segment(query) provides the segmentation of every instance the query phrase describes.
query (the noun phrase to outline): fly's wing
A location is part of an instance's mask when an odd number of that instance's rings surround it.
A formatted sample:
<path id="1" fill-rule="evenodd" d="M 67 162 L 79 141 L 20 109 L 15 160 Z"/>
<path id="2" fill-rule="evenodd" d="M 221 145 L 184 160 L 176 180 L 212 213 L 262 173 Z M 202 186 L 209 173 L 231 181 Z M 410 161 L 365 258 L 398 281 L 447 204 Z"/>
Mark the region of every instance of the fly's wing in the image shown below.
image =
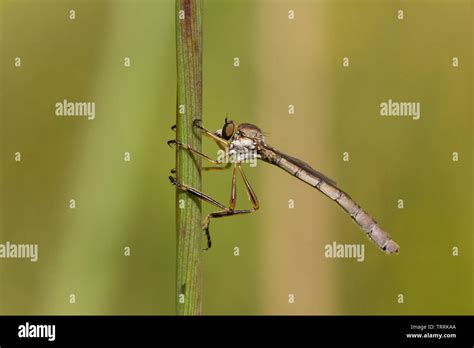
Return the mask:
<path id="1" fill-rule="evenodd" d="M 277 154 L 293 164 L 302 168 L 306 171 L 326 182 L 334 186 L 336 186 L 337 185 L 335 181 L 329 178 L 325 175 L 317 171 L 310 166 L 310 165 L 303 161 L 286 154 L 274 148 L 272 148 L 273 151 L 277 153 Z"/>

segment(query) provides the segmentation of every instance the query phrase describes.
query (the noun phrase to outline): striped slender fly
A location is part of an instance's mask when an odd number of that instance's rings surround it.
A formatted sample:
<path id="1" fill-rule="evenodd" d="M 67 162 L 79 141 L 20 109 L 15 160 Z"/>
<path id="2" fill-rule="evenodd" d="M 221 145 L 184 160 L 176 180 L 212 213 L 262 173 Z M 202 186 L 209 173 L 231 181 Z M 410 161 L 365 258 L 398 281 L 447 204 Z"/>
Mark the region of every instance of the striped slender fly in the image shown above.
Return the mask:
<path id="1" fill-rule="evenodd" d="M 370 215 L 366 212 L 345 192 L 338 188 L 335 181 L 322 174 L 303 161 L 288 155 L 268 145 L 265 141 L 264 135 L 260 128 L 252 124 L 246 123 L 239 124 L 226 118 L 223 128 L 213 132 L 209 131 L 202 126 L 200 120 L 195 120 L 193 126 L 199 129 L 202 133 L 215 141 L 222 151 L 226 151 L 227 156 L 225 162 L 221 159 L 214 159 L 206 155 L 187 144 L 182 144 L 175 140 L 168 141 L 169 146 L 173 144 L 196 155 L 213 164 L 213 166 L 203 167 L 202 170 L 220 170 L 232 168 L 232 182 L 229 206 L 225 206 L 207 195 L 183 183 L 178 182 L 173 176 L 168 177 L 178 190 L 185 191 L 217 207 L 221 210 L 208 214 L 203 223 L 203 229 L 207 238 L 207 250 L 212 246 L 209 228 L 212 219 L 235 215 L 252 213 L 259 209 L 258 199 L 246 176 L 242 167 L 242 163 L 258 159 L 276 166 L 321 192 L 339 205 L 355 222 L 379 248 L 388 254 L 399 253 L 399 246 L 377 223 Z M 236 181 L 237 171 L 241 176 L 249 199 L 253 208 L 244 210 L 236 208 Z"/>

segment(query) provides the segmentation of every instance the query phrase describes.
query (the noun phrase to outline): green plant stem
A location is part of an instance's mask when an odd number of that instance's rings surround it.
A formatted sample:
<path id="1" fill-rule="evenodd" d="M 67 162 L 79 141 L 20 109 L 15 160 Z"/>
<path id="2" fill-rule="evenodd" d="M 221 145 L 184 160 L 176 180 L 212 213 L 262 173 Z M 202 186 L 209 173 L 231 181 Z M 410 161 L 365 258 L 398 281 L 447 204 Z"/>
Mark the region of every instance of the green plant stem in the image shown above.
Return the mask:
<path id="1" fill-rule="evenodd" d="M 202 110 L 202 0 L 176 0 L 176 36 L 177 58 L 177 101 L 176 128 L 177 140 L 184 144 L 190 144 L 196 149 L 201 150 L 201 135 L 193 126 L 193 121 L 201 118 Z M 177 219 L 177 295 L 176 299 L 178 315 L 201 315 L 202 301 L 202 285 L 201 256 L 202 250 L 201 201 L 183 192 L 177 191 L 176 201 Z M 179 182 L 201 190 L 201 161 L 186 150 L 176 147 L 176 175 Z M 184 11 L 184 18 L 180 18 L 183 14 L 179 11 Z"/>

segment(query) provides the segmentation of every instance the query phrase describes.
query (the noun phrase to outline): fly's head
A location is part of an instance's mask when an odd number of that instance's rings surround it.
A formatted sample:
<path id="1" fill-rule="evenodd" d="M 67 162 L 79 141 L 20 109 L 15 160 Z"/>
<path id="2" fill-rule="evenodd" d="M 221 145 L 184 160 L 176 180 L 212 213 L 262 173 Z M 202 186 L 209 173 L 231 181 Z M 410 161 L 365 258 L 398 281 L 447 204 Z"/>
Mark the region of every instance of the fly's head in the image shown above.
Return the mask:
<path id="1" fill-rule="evenodd" d="M 232 120 L 229 121 L 226 117 L 223 127 L 215 131 L 214 134 L 227 141 L 231 142 L 237 138 L 247 138 L 252 139 L 255 143 L 260 142 L 264 142 L 264 138 L 263 133 L 260 128 L 252 124 L 245 123 L 239 124 Z"/>
<path id="2" fill-rule="evenodd" d="M 228 121 L 226 116 L 226 118 L 223 127 L 215 131 L 214 134 L 223 139 L 228 141 L 233 137 L 236 132 L 237 128 L 237 123 L 234 121 Z"/>

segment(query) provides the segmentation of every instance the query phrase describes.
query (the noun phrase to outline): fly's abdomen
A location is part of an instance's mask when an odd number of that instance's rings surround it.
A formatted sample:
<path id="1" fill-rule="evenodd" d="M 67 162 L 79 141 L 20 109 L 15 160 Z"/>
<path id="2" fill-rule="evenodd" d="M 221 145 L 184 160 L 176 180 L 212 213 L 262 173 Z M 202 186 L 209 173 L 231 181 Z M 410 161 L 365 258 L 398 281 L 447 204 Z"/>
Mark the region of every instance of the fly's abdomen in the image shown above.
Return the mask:
<path id="1" fill-rule="evenodd" d="M 340 190 L 341 194 L 338 198 L 334 199 L 353 219 L 367 234 L 370 239 L 383 250 L 387 253 L 398 253 L 399 247 L 382 228 L 378 225 L 376 221 L 350 198 L 347 194 Z"/>
<path id="2" fill-rule="evenodd" d="M 391 254 L 394 253 L 398 253 L 399 249 L 398 244 L 394 242 L 386 232 L 380 228 L 375 220 L 366 212 L 348 195 L 343 191 L 319 178 L 315 178 L 314 180 L 319 180 L 315 187 L 320 191 L 333 200 L 347 212 L 351 217 L 366 233 L 369 238 L 381 249 L 387 253 Z M 304 177 L 311 174 L 307 173 L 299 176 L 302 180 L 309 183 Z"/>
<path id="3" fill-rule="evenodd" d="M 270 147 L 266 145 L 260 153 L 263 160 L 277 166 L 311 186 L 314 187 L 333 200 L 347 212 L 352 218 L 366 233 L 369 238 L 381 249 L 389 254 L 396 253 L 399 251 L 399 247 L 382 228 L 380 228 L 375 220 L 367 213 L 347 194 L 336 186 L 335 182 L 319 172 L 310 167 L 307 163 L 285 154 L 278 150 Z"/>

